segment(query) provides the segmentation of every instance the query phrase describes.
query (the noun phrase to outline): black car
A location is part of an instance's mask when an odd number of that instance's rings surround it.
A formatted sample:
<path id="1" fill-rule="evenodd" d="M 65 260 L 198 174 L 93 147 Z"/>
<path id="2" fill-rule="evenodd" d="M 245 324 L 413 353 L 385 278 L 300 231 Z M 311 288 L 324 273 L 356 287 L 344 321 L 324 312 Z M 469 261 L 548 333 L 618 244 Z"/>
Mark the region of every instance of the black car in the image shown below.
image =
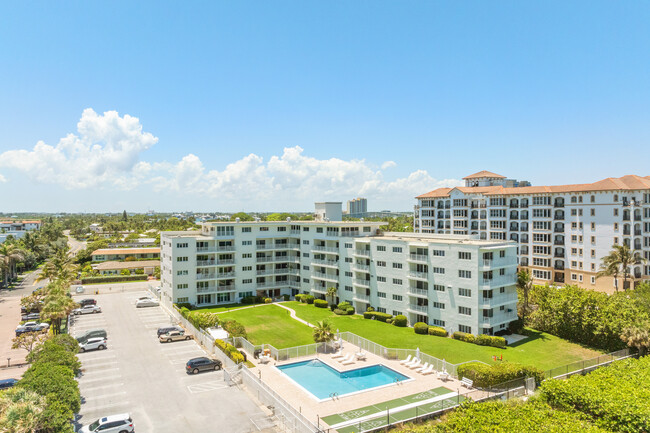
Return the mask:
<path id="1" fill-rule="evenodd" d="M 186 373 L 191 374 L 189 373 L 196 374 L 201 371 L 216 370 L 220 370 L 222 367 L 222 362 L 218 360 L 211 359 L 206 357 L 201 357 L 190 359 L 186 364 Z"/>
<path id="2" fill-rule="evenodd" d="M 17 380 L 12 378 L 10 379 L 0 380 L 0 390 L 5 389 L 7 389 L 12 387 L 19 381 Z"/>
<path id="3" fill-rule="evenodd" d="M 97 303 L 98 302 L 94 299 L 90 298 L 85 298 L 87 299 L 83 299 L 78 302 L 79 303 L 81 307 L 88 305 L 96 305 Z"/>
<path id="4" fill-rule="evenodd" d="M 164 327 L 158 328 L 157 333 L 157 337 L 160 337 L 160 335 L 166 334 L 166 333 L 174 331 L 184 331 L 184 329 L 178 326 L 167 326 L 169 327 Z"/>

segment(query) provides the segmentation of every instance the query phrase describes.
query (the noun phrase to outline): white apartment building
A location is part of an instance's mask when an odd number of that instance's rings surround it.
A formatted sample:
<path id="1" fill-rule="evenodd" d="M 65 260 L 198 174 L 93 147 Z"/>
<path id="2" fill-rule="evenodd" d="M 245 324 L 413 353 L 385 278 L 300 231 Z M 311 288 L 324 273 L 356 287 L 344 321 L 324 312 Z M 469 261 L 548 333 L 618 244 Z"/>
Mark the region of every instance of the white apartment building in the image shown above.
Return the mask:
<path id="1" fill-rule="evenodd" d="M 614 291 L 613 278 L 595 278 L 603 257 L 611 251 L 613 244 L 626 244 L 650 261 L 650 176 L 645 177 L 630 175 L 619 178 L 608 178 L 591 184 L 509 187 L 513 182 L 498 174 L 484 171 L 465 177 L 465 187 L 440 188 L 416 197 L 415 216 L 415 231 L 419 233 L 464 234 L 478 235 L 481 240 L 511 240 L 518 243 L 519 266 L 530 270 L 537 283 L 574 284 L 609 292 Z M 646 264 L 638 264 L 630 271 L 636 282 L 650 277 L 650 267 Z"/>
<path id="2" fill-rule="evenodd" d="M 27 232 L 41 229 L 42 224 L 40 220 L 25 220 L 21 221 L 17 220 L 9 220 L 7 221 L 0 221 L 0 244 L 5 242 L 8 237 L 11 236 L 16 239 L 22 238 Z"/>
<path id="3" fill-rule="evenodd" d="M 336 302 L 348 301 L 362 314 L 370 305 L 378 311 L 407 316 L 411 325 L 419 321 L 444 327 L 450 331 L 493 334 L 504 329 L 516 318 L 517 295 L 515 286 L 517 259 L 515 242 L 472 239 L 468 236 L 406 233 L 380 233 L 381 223 L 329 221 L 303 222 L 211 222 L 203 223 L 201 232 L 161 232 L 161 274 L 163 295 L 177 303 L 187 302 L 197 305 L 215 305 L 239 302 L 243 297 L 256 295 L 273 297 L 308 293 L 325 300 L 328 287 L 338 288 Z"/>

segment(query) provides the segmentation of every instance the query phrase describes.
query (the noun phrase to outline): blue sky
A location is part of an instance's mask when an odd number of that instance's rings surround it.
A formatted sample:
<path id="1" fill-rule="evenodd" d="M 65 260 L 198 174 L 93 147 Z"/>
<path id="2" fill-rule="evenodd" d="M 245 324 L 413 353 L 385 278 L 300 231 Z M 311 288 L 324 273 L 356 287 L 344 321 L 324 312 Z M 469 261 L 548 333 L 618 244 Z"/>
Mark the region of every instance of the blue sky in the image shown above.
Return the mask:
<path id="1" fill-rule="evenodd" d="M 0 211 L 15 211 L 224 210 L 311 210 L 313 200 L 345 200 L 360 195 L 368 196 L 370 209 L 410 210 L 414 195 L 445 185 L 454 185 L 465 175 L 484 169 L 538 184 L 582 183 L 625 174 L 650 175 L 646 164 L 650 157 L 650 4 L 642 2 L 488 2 L 376 1 L 341 2 L 7 2 L 0 4 L 0 197 Z"/>

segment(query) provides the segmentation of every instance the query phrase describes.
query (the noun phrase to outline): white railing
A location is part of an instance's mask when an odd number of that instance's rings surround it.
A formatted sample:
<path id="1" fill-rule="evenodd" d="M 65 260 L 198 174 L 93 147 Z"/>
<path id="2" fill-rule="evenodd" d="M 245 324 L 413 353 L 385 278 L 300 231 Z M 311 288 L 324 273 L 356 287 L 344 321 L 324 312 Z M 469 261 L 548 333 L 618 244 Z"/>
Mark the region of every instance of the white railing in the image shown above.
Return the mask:
<path id="1" fill-rule="evenodd" d="M 512 313 L 498 314 L 495 315 L 491 317 L 482 317 L 482 322 L 485 323 L 490 323 L 497 324 L 509 321 L 512 321 L 517 319 L 517 313 L 513 311 Z"/>
<path id="2" fill-rule="evenodd" d="M 217 290 L 222 292 L 225 291 L 234 291 L 235 289 L 235 285 L 220 285 L 222 286 L 217 286 Z"/>
<path id="3" fill-rule="evenodd" d="M 196 289 L 197 293 L 203 293 L 216 292 L 217 290 L 217 286 L 209 286 L 205 287 L 200 287 Z"/>
<path id="4" fill-rule="evenodd" d="M 215 279 L 215 275 L 217 274 L 212 273 L 210 274 L 196 274 L 196 275 L 195 279 L 198 280 Z"/>
<path id="5" fill-rule="evenodd" d="M 411 254 L 410 254 L 408 258 L 408 260 L 415 261 L 425 262 L 428 260 L 428 256 L 427 255 Z"/>
<path id="6" fill-rule="evenodd" d="M 357 263 L 353 263 L 352 268 L 358 270 L 364 271 L 365 272 L 369 272 L 370 270 L 370 266 Z"/>
<path id="7" fill-rule="evenodd" d="M 338 281 L 338 277 L 337 275 L 324 273 L 318 272 L 312 272 L 312 277 L 315 278 L 324 279 L 332 281 Z"/>
<path id="8" fill-rule="evenodd" d="M 312 264 L 315 264 L 325 266 L 337 267 L 339 266 L 339 262 L 338 261 L 328 260 L 312 259 Z"/>
<path id="9" fill-rule="evenodd" d="M 231 278 L 235 276 L 235 272 L 227 272 L 223 273 L 217 273 L 217 277 L 218 279 L 223 278 Z"/>
<path id="10" fill-rule="evenodd" d="M 217 264 L 217 262 L 213 260 L 197 260 L 197 266 L 216 266 Z"/>
<path id="11" fill-rule="evenodd" d="M 420 312 L 424 312 L 424 313 L 428 312 L 428 307 L 426 306 L 411 304 L 409 304 L 408 309 L 412 311 Z"/>
<path id="12" fill-rule="evenodd" d="M 428 275 L 426 272 L 410 271 L 409 270 L 408 276 L 413 278 L 424 279 L 428 279 Z"/>
<path id="13" fill-rule="evenodd" d="M 484 297 L 480 297 L 479 300 L 480 305 L 485 306 L 492 306 L 501 304 L 512 303 L 516 303 L 518 300 L 516 292 L 509 294 L 502 294 L 494 295 L 493 297 L 489 298 Z"/>
<path id="14" fill-rule="evenodd" d="M 367 295 L 366 295 L 355 293 L 353 296 L 353 300 L 358 301 L 364 302 L 368 302 L 370 301 L 370 297 Z"/>
<path id="15" fill-rule="evenodd" d="M 407 293 L 408 295 L 417 296 L 428 297 L 429 293 L 429 291 L 424 289 L 410 288 L 409 288 Z"/>
<path id="16" fill-rule="evenodd" d="M 264 275 L 283 274 L 295 274 L 299 273 L 299 270 L 294 268 L 282 268 L 282 269 L 260 270 L 256 271 L 256 275 Z"/>
<path id="17" fill-rule="evenodd" d="M 354 279 L 353 281 L 353 285 L 354 284 L 366 287 L 370 287 L 370 281 L 368 280 L 358 279 Z"/>
<path id="18" fill-rule="evenodd" d="M 258 262 L 256 263 L 277 262 L 293 262 L 298 261 L 301 259 L 297 256 L 280 256 L 272 257 L 274 256 L 269 256 L 267 257 L 257 257 L 256 261 Z"/>
<path id="19" fill-rule="evenodd" d="M 366 256 L 366 257 L 370 256 L 370 251 L 368 250 L 354 250 L 353 254 L 355 255 Z"/>
<path id="20" fill-rule="evenodd" d="M 312 246 L 312 250 L 315 251 L 328 252 L 335 253 L 339 253 L 339 248 L 320 246 Z"/>

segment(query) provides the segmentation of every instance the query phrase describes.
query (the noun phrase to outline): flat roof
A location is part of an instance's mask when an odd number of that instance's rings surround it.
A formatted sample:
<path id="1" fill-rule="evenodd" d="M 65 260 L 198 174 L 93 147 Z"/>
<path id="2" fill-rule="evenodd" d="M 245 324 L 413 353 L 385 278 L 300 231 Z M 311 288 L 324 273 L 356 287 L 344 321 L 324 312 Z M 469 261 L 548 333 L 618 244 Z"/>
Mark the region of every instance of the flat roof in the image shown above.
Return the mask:
<path id="1" fill-rule="evenodd" d="M 160 247 L 153 247 L 151 248 L 123 248 L 101 249 L 96 250 L 90 255 L 107 255 L 114 254 L 112 255 L 119 254 L 141 254 L 156 253 L 160 253 Z"/>
<path id="2" fill-rule="evenodd" d="M 386 232 L 380 235 L 372 236 L 364 239 L 372 239 L 379 240 L 383 239 L 392 240 L 399 240 L 411 242 L 436 243 L 474 245 L 487 247 L 496 246 L 516 246 L 517 242 L 506 240 L 482 240 L 469 235 L 434 234 L 406 232 Z"/>
<path id="3" fill-rule="evenodd" d="M 387 225 L 389 222 L 367 221 L 317 221 L 313 220 L 307 221 L 293 221 L 242 221 L 238 222 L 234 221 L 210 221 L 199 223 L 202 225 L 248 225 L 255 224 L 262 225 L 281 224 L 304 225 L 321 225 L 344 226 L 371 226 L 373 225 L 378 226 Z"/>

